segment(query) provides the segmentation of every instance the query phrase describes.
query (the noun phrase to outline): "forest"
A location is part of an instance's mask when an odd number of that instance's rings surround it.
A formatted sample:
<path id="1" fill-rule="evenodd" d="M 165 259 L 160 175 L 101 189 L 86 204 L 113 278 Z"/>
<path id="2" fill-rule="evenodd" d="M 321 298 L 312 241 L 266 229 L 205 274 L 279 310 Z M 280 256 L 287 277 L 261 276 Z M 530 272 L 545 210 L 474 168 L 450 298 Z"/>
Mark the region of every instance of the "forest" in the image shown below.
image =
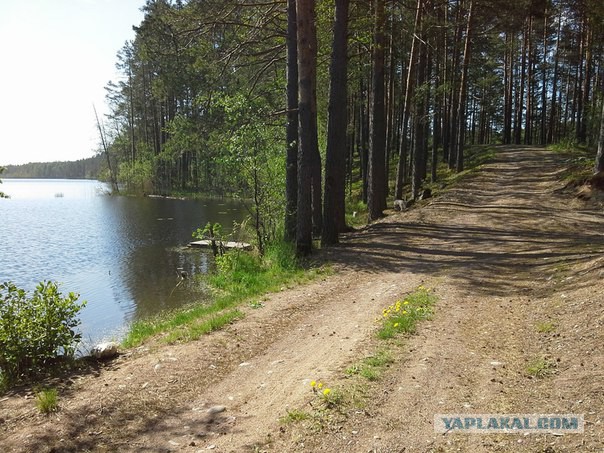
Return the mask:
<path id="1" fill-rule="evenodd" d="M 72 161 L 41 162 L 37 162 L 18 165 L 9 165 L 4 168 L 3 176 L 11 178 L 41 178 L 64 179 L 97 179 L 101 176 L 103 169 L 103 161 L 100 155 L 94 157 Z"/>
<path id="2" fill-rule="evenodd" d="M 116 57 L 121 77 L 106 86 L 111 114 L 99 124 L 109 178 L 115 187 L 132 192 L 163 194 L 195 192 L 242 196 L 253 200 L 255 228 L 264 242 L 280 235 L 296 243 L 299 254 L 310 253 L 313 237 L 320 236 L 324 245 L 338 242 L 338 234 L 346 230 L 345 198 L 352 193 L 367 204 L 369 221 L 381 217 L 389 199 L 417 199 L 427 183 L 437 180 L 439 167 L 454 172 L 462 172 L 468 145 L 494 144 L 586 146 L 593 151 L 595 172 L 604 170 L 604 101 L 603 96 L 604 10 L 600 0 L 336 0 L 328 1 L 302 0 L 147 0 L 143 22 L 135 28 L 135 39 L 125 44 Z"/>

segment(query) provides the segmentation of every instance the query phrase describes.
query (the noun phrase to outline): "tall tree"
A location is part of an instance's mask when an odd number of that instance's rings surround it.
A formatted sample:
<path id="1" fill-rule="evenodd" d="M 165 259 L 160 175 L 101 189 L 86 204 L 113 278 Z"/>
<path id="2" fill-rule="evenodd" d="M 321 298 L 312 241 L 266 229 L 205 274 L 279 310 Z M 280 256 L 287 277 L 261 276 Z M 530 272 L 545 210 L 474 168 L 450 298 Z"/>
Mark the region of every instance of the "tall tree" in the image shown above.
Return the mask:
<path id="1" fill-rule="evenodd" d="M 411 195 L 414 200 L 418 198 L 421 185 L 426 173 L 427 143 L 427 100 L 429 83 L 426 83 L 429 69 L 428 58 L 428 52 L 424 30 L 424 22 L 421 18 L 425 15 L 421 12 L 419 25 L 415 33 L 418 37 L 418 62 L 414 69 L 416 74 L 415 81 L 418 88 L 417 92 L 414 97 L 413 122 L 413 132 L 414 138 L 411 186 Z M 426 1 L 422 1 L 417 5 L 422 11 L 426 6 Z"/>
<path id="2" fill-rule="evenodd" d="M 416 7 L 416 12 L 409 61 L 407 68 L 404 98 L 402 105 L 401 120 L 401 131 L 399 145 L 399 156 L 397 168 L 395 190 L 395 199 L 403 199 L 403 188 L 405 180 L 406 166 L 408 151 L 408 127 L 410 112 L 411 101 L 415 83 L 416 63 L 419 43 L 418 34 L 422 13 L 422 0 L 417 0 Z"/>
<path id="3" fill-rule="evenodd" d="M 370 115 L 368 186 L 368 217 L 370 221 L 383 217 L 383 212 L 386 207 L 386 196 L 385 183 L 386 179 L 385 168 L 385 147 L 386 135 L 384 86 L 385 78 L 384 66 L 385 54 L 385 37 L 384 33 L 385 23 L 385 15 L 384 0 L 374 0 L 374 34 L 372 58 L 373 62 L 372 79 L 372 91 Z"/>
<path id="4" fill-rule="evenodd" d="M 318 152 L 316 97 L 316 75 L 317 51 L 315 0 L 298 0 L 296 5 L 298 38 L 299 112 L 298 182 L 297 217 L 296 247 L 299 255 L 309 255 L 312 250 L 312 172 L 313 160 Z"/>
<path id="5" fill-rule="evenodd" d="M 345 165 L 347 146 L 347 115 L 348 111 L 347 92 L 347 64 L 348 18 L 349 0 L 336 0 L 335 7 L 334 33 L 330 71 L 330 87 L 328 115 L 327 147 L 325 165 L 325 178 L 324 209 L 322 239 L 322 245 L 334 244 L 338 242 L 338 234 L 345 229 Z"/>
<path id="6" fill-rule="evenodd" d="M 604 171 L 604 98 L 602 101 L 602 110 L 600 122 L 599 135 L 595 168 L 595 172 L 600 172 Z"/>
<path id="7" fill-rule="evenodd" d="M 465 137 L 467 126 L 467 121 L 466 117 L 467 107 L 466 103 L 468 84 L 468 72 L 471 55 L 471 38 L 473 31 L 473 20 L 474 0 L 469 0 L 466 31 L 465 36 L 464 48 L 460 86 L 459 104 L 458 113 L 457 154 L 456 170 L 459 172 L 464 169 L 464 149 Z"/>
<path id="8" fill-rule="evenodd" d="M 286 198 L 284 231 L 285 241 L 294 242 L 296 238 L 297 185 L 298 155 L 298 72 L 296 0 L 287 0 L 287 70 L 286 74 L 287 84 L 287 115 L 286 138 Z"/>

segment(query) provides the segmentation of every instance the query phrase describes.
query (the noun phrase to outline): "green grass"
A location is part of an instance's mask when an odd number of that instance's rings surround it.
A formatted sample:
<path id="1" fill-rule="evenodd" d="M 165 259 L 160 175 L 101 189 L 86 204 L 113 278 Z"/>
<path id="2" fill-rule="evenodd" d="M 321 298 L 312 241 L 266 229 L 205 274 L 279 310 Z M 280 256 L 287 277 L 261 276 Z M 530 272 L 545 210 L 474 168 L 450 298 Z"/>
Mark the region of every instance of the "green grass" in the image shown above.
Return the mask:
<path id="1" fill-rule="evenodd" d="M 367 205 L 360 199 L 361 197 L 360 190 L 357 195 L 352 197 L 347 197 L 346 202 L 346 213 L 345 217 L 347 225 L 354 227 L 358 227 L 363 226 L 367 224 L 367 220 L 368 212 Z"/>
<path id="2" fill-rule="evenodd" d="M 449 169 L 448 164 L 442 162 L 438 164 L 437 171 L 437 181 L 434 183 L 425 184 L 425 186 L 431 189 L 434 196 L 447 187 L 460 181 L 469 175 L 473 174 L 482 168 L 482 166 L 494 159 L 496 155 L 496 151 L 493 147 L 484 145 L 466 148 L 464 156 L 464 170 L 459 173 L 453 170 Z"/>
<path id="3" fill-rule="evenodd" d="M 548 321 L 549 322 L 541 322 L 537 323 L 536 328 L 539 333 L 550 333 L 556 330 L 556 324 Z"/>
<path id="4" fill-rule="evenodd" d="M 392 338 L 399 333 L 414 333 L 417 323 L 422 320 L 431 318 L 433 311 L 433 306 L 436 301 L 436 296 L 428 289 L 420 285 L 415 291 L 402 300 L 396 302 L 383 310 L 382 315 L 382 325 L 377 334 L 378 338 L 383 339 L 388 339 Z"/>
<path id="5" fill-rule="evenodd" d="M 543 378 L 548 376 L 554 373 L 555 369 L 555 363 L 547 358 L 541 357 L 534 359 L 527 365 L 526 369 L 527 375 L 538 378 Z"/>
<path id="6" fill-rule="evenodd" d="M 578 145 L 572 140 L 564 140 L 559 143 L 548 146 L 548 150 L 552 151 L 564 158 L 565 170 L 559 175 L 559 179 L 564 182 L 569 186 L 574 186 L 583 184 L 586 180 L 592 176 L 594 170 L 595 156 L 593 151 L 582 145 Z"/>
<path id="7" fill-rule="evenodd" d="M 312 416 L 307 412 L 294 408 L 286 411 L 286 415 L 281 417 L 279 420 L 281 423 L 286 424 L 293 423 L 309 419 Z"/>
<path id="8" fill-rule="evenodd" d="M 383 349 L 378 351 L 373 355 L 366 358 L 358 364 L 353 365 L 346 370 L 347 375 L 358 375 L 370 381 L 377 381 L 380 377 L 384 369 L 392 363 L 393 361 L 391 354 L 386 350 Z"/>
<path id="9" fill-rule="evenodd" d="M 47 414 L 58 411 L 58 393 L 56 389 L 43 389 L 36 392 L 36 405 L 39 411 L 44 414 Z"/>
<path id="10" fill-rule="evenodd" d="M 204 276 L 199 284 L 207 284 L 214 292 L 213 300 L 208 303 L 192 304 L 181 309 L 165 313 L 149 319 L 138 321 L 132 324 L 122 344 L 126 348 L 136 347 L 151 337 L 163 335 L 162 339 L 170 343 L 194 340 L 205 334 L 221 328 L 225 325 L 243 317 L 243 313 L 235 308 L 251 299 L 267 293 L 277 291 L 283 287 L 309 280 L 329 271 L 322 268 L 305 268 L 296 259 L 293 245 L 285 243 L 270 244 L 263 257 L 253 253 L 241 251 L 231 251 L 217 258 L 217 272 Z"/>

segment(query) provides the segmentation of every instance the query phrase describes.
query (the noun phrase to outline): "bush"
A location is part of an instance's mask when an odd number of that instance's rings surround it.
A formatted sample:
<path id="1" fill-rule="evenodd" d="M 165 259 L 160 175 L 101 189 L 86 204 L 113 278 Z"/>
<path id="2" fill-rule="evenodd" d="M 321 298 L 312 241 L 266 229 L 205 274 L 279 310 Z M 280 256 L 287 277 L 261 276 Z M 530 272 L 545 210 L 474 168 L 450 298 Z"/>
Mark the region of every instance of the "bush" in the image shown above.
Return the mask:
<path id="1" fill-rule="evenodd" d="M 23 379 L 34 377 L 39 374 L 51 363 L 59 359 L 73 358 L 82 335 L 74 330 L 81 324 L 77 315 L 86 303 L 77 304 L 78 294 L 70 293 L 65 297 L 59 292 L 57 284 L 45 281 L 38 284 L 33 293 L 30 295 L 10 282 L 0 284 L 0 382 L 9 385 Z"/>

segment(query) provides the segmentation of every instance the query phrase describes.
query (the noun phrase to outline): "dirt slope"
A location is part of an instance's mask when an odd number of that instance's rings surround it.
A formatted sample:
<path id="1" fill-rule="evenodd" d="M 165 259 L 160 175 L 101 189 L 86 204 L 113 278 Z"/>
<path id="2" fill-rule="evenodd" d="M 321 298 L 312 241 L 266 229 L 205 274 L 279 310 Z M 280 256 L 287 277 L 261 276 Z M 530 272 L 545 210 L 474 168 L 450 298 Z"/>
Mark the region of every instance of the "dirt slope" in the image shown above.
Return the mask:
<path id="1" fill-rule="evenodd" d="M 553 193 L 561 184 L 555 178 L 562 164 L 554 155 L 537 148 L 500 148 L 496 160 L 454 190 L 415 209 L 395 215 L 346 237 L 341 245 L 323 253 L 321 258 L 334 263 L 339 273 L 324 280 L 269 296 L 262 309 L 249 309 L 245 320 L 193 343 L 169 347 L 151 346 L 125 354 L 113 363 L 61 382 L 61 410 L 48 418 L 37 414 L 30 394 L 22 392 L 0 399 L 0 445 L 3 451 L 278 451 L 375 452 L 428 451 L 525 451 L 530 452 L 603 451 L 604 375 L 602 292 L 598 287 L 604 272 L 604 216 L 601 209 L 588 208 L 570 197 Z M 344 369 L 378 348 L 373 332 L 382 309 L 421 284 L 433 288 L 439 299 L 433 320 L 422 323 L 418 332 L 392 351 L 396 360 L 380 380 L 368 387 L 368 401 L 362 410 L 350 410 L 318 433 L 307 423 L 285 424 L 278 422 L 288 409 L 308 409 L 313 400 L 308 382 L 319 379 L 334 387 L 347 385 Z M 489 435 L 435 434 L 432 423 L 436 413 L 585 413 L 585 433 L 572 435 Z M 537 358 L 545 359 L 547 375 L 539 379 L 527 374 L 527 366 Z"/>

